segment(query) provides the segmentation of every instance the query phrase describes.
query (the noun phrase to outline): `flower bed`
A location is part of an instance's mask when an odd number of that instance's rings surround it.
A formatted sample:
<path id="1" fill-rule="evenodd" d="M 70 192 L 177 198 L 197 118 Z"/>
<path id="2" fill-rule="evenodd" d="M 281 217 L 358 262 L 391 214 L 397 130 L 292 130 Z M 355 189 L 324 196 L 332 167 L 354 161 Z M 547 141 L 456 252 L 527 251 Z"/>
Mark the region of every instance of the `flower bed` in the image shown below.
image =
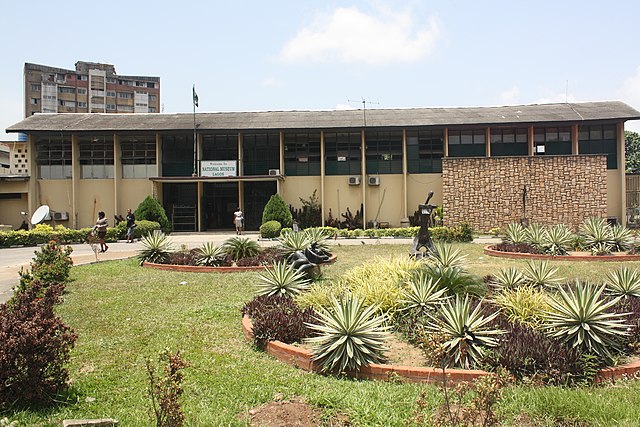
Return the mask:
<path id="1" fill-rule="evenodd" d="M 569 252 L 568 255 L 558 255 L 558 256 L 520 252 L 511 252 L 501 251 L 494 249 L 495 245 L 488 245 L 484 247 L 484 253 L 491 256 L 519 259 L 552 260 L 567 261 L 612 261 L 616 262 L 629 261 L 640 261 L 640 255 L 633 255 L 621 252 L 615 252 L 608 255 L 592 255 L 588 252 Z"/>
<path id="2" fill-rule="evenodd" d="M 253 271 L 260 271 L 264 269 L 265 265 L 249 266 L 198 266 L 188 265 L 166 264 L 162 264 L 147 262 L 145 262 L 141 265 L 144 267 L 170 271 L 202 273 L 218 272 L 221 273 L 231 273 Z M 334 254 L 325 264 L 320 264 L 320 266 L 333 263 L 338 259 Z"/>

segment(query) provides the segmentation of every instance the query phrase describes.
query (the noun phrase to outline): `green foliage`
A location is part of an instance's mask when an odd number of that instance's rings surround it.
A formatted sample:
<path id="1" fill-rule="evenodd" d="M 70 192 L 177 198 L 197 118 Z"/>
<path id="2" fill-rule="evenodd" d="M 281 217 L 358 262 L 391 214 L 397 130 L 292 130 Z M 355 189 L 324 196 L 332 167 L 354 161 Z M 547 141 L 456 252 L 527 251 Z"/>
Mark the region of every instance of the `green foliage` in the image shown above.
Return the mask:
<path id="1" fill-rule="evenodd" d="M 637 132 L 629 131 L 625 131 L 625 151 L 626 169 L 626 173 L 635 173 L 640 172 L 640 136 Z"/>
<path id="2" fill-rule="evenodd" d="M 149 388 L 148 393 L 151 403 L 152 410 L 156 420 L 155 427 L 181 427 L 184 423 L 185 417 L 181 407 L 180 397 L 183 393 L 182 382 L 184 375 L 181 371 L 189 366 L 189 363 L 184 360 L 178 351 L 173 355 L 166 349 L 159 355 L 158 364 L 162 366 L 163 375 L 159 376 L 156 372 L 160 369 L 148 359 L 146 361 L 146 366 L 149 382 Z"/>
<path id="3" fill-rule="evenodd" d="M 161 231 L 157 231 L 157 230 L 143 237 L 141 241 L 143 248 L 139 253 L 138 257 L 141 266 L 145 262 L 165 264 L 169 259 L 170 253 L 173 249 L 172 243 L 167 235 L 166 235 Z"/>
<path id="4" fill-rule="evenodd" d="M 210 242 L 206 242 L 197 250 L 196 261 L 197 265 L 204 266 L 216 266 L 220 265 L 226 254 L 225 250 L 220 246 L 214 244 Z"/>
<path id="5" fill-rule="evenodd" d="M 466 223 L 464 223 L 451 227 L 440 226 L 429 228 L 433 241 L 456 242 L 471 242 L 473 239 L 473 230 L 470 224 Z"/>
<path id="6" fill-rule="evenodd" d="M 330 309 L 320 308 L 317 312 L 318 323 L 310 323 L 306 326 L 319 334 L 306 340 L 313 345 L 312 358 L 326 371 L 335 372 L 358 371 L 361 367 L 383 361 L 385 348 L 384 343 L 389 334 L 389 327 L 384 325 L 386 318 L 382 316 L 376 315 L 377 307 L 373 306 L 365 306 L 362 300 L 357 297 L 346 296 L 340 300 L 334 299 Z"/>
<path id="7" fill-rule="evenodd" d="M 308 200 L 302 198 L 298 198 L 302 204 L 302 208 L 298 215 L 297 220 L 301 228 L 305 229 L 311 227 L 317 227 L 321 225 L 322 221 L 322 216 L 321 212 L 322 206 L 319 201 L 316 188 Z"/>
<path id="8" fill-rule="evenodd" d="M 35 256 L 31 264 L 31 273 L 34 279 L 46 285 L 54 283 L 64 283 L 68 281 L 71 268 L 74 263 L 70 255 L 73 250 L 69 245 L 65 249 L 55 241 L 51 241 L 43 246 L 40 251 L 34 251 Z"/>
<path id="9" fill-rule="evenodd" d="M 604 358 L 610 360 L 612 356 L 611 350 L 617 350 L 620 345 L 619 339 L 627 334 L 624 322 L 625 313 L 615 313 L 607 311 L 618 302 L 619 298 L 611 300 L 600 299 L 605 287 L 601 286 L 596 287 L 587 283 L 576 282 L 574 287 L 567 290 L 560 288 L 557 297 L 552 297 L 549 301 L 550 309 L 546 314 L 543 328 L 550 337 L 559 339 L 573 348 L 577 348 Z"/>
<path id="10" fill-rule="evenodd" d="M 160 230 L 160 225 L 158 222 L 145 220 L 136 220 L 135 222 L 136 226 L 133 231 L 133 238 L 140 238 L 145 235 L 149 234 L 155 230 Z M 112 227 L 108 229 L 106 239 L 108 242 L 115 241 L 125 239 L 127 227 L 126 226 L 126 221 L 121 221 L 116 227 Z"/>
<path id="11" fill-rule="evenodd" d="M 616 270 L 607 272 L 605 283 L 606 289 L 609 294 L 618 297 L 640 297 L 640 273 L 636 270 L 624 266 Z"/>
<path id="12" fill-rule="evenodd" d="M 277 194 L 273 194 L 270 198 L 264 208 L 262 216 L 262 224 L 272 220 L 278 221 L 283 227 L 292 227 L 293 221 L 292 214 L 282 198 Z"/>
<path id="13" fill-rule="evenodd" d="M 505 268 L 501 268 L 492 279 L 492 284 L 496 287 L 501 290 L 508 289 L 513 289 L 525 284 L 526 280 L 524 276 L 517 268 L 512 266 Z"/>
<path id="14" fill-rule="evenodd" d="M 441 307 L 436 316 L 428 314 L 431 320 L 426 328 L 436 333 L 443 333 L 445 340 L 442 344 L 444 353 L 443 365 L 459 367 L 468 369 L 477 365 L 483 357 L 486 348 L 495 346 L 497 342 L 496 337 L 505 332 L 497 329 L 491 329 L 490 324 L 500 313 L 496 312 L 486 317 L 482 315 L 480 302 L 473 309 L 471 300 L 466 295 L 463 300 L 458 294 L 453 301 L 447 300 Z"/>
<path id="15" fill-rule="evenodd" d="M 615 225 L 611 227 L 611 247 L 612 251 L 617 252 L 622 252 L 626 251 L 630 249 L 633 243 L 633 237 L 631 231 L 627 228 L 620 225 Z"/>
<path id="16" fill-rule="evenodd" d="M 525 236 L 526 242 L 536 247 L 541 247 L 544 242 L 548 239 L 547 230 L 542 224 L 533 223 L 525 228 Z"/>
<path id="17" fill-rule="evenodd" d="M 545 312 L 549 310 L 549 296 L 543 291 L 533 286 L 525 286 L 509 289 L 505 289 L 501 292 L 497 293 L 493 296 L 493 303 L 498 306 L 511 323 L 519 323 L 535 329 L 539 327 L 544 321 Z"/>
<path id="18" fill-rule="evenodd" d="M 502 242 L 507 243 L 518 244 L 527 242 L 527 234 L 525 228 L 521 224 L 517 223 L 511 223 L 506 226 L 505 231 L 505 235 Z"/>
<path id="19" fill-rule="evenodd" d="M 451 295 L 471 293 L 471 294 L 480 295 L 484 293 L 485 289 L 480 280 L 467 272 L 467 268 L 466 255 L 462 254 L 460 250 L 454 248 L 448 244 L 435 242 L 434 245 L 434 251 L 430 252 L 423 267 L 424 273 L 438 283 L 439 287 L 446 290 L 447 295 Z"/>
<path id="20" fill-rule="evenodd" d="M 466 268 L 467 263 L 466 262 L 467 255 L 463 254 L 460 249 L 454 249 L 451 245 L 440 242 L 434 242 L 433 251 L 428 252 L 427 262 L 428 262 L 440 268 Z"/>
<path id="21" fill-rule="evenodd" d="M 282 226 L 279 222 L 274 220 L 270 220 L 262 224 L 259 229 L 261 238 L 276 238 L 280 235 Z"/>
<path id="22" fill-rule="evenodd" d="M 228 255 L 236 262 L 241 259 L 245 258 L 254 257 L 258 255 L 260 251 L 260 246 L 256 241 L 243 237 L 234 237 L 227 240 L 223 243 L 223 248 Z"/>
<path id="23" fill-rule="evenodd" d="M 407 288 L 402 290 L 402 300 L 400 300 L 401 310 L 408 311 L 413 314 L 420 316 L 432 310 L 445 299 L 445 295 L 446 289 L 439 289 L 439 285 L 437 281 L 421 272 L 420 272 L 407 281 Z"/>
<path id="24" fill-rule="evenodd" d="M 135 214 L 136 220 L 144 220 L 153 221 L 159 223 L 162 231 L 168 234 L 171 230 L 171 225 L 168 219 L 165 211 L 160 202 L 151 196 L 147 196 L 136 209 Z"/>
<path id="25" fill-rule="evenodd" d="M 556 256 L 559 255 L 567 255 L 568 250 L 572 248 L 575 237 L 569 228 L 563 224 L 558 224 L 548 229 L 545 238 L 539 246 L 543 253 Z"/>
<path id="26" fill-rule="evenodd" d="M 329 251 L 329 247 L 327 243 L 328 239 L 334 236 L 333 231 L 325 227 L 312 227 L 304 230 L 310 240 L 311 244 L 316 244 L 318 248 L 324 251 Z"/>
<path id="27" fill-rule="evenodd" d="M 607 224 L 606 220 L 602 218 L 590 217 L 583 222 L 580 227 L 580 233 L 584 243 L 585 249 L 589 251 L 594 247 L 597 246 L 602 247 L 611 245 L 613 236 L 611 231 L 611 227 Z"/>
<path id="28" fill-rule="evenodd" d="M 538 287 L 556 287 L 563 279 L 557 275 L 558 268 L 552 268 L 547 260 L 538 261 L 534 260 L 527 260 L 523 273 L 526 283 Z"/>
<path id="29" fill-rule="evenodd" d="M 293 297 L 307 290 L 309 286 L 309 281 L 304 272 L 300 272 L 294 269 L 293 265 L 285 263 L 287 261 L 280 261 L 272 264 L 272 267 L 266 267 L 264 271 L 259 275 L 259 279 L 257 283 L 257 295 L 278 295 L 282 296 Z"/>
<path id="30" fill-rule="evenodd" d="M 282 233 L 278 240 L 279 241 L 278 249 L 286 256 L 290 255 L 297 251 L 303 251 L 309 247 L 312 242 L 309 234 L 303 231 L 299 232 L 290 231 Z"/>

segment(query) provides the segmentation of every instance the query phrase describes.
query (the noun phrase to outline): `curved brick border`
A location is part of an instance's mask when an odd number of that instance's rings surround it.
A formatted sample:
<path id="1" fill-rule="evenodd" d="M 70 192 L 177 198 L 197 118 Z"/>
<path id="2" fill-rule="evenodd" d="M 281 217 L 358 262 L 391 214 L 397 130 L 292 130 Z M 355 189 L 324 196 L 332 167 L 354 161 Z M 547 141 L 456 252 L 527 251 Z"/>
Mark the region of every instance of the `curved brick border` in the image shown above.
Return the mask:
<path id="1" fill-rule="evenodd" d="M 498 257 L 517 259 L 553 260 L 562 261 L 593 261 L 612 262 L 635 261 L 640 261 L 640 255 L 631 255 L 624 253 L 615 253 L 608 255 L 595 256 L 582 252 L 569 252 L 570 255 L 566 256 L 556 256 L 536 254 L 499 251 L 493 249 L 494 245 L 488 245 L 484 247 L 484 253 L 491 256 Z"/>
<path id="2" fill-rule="evenodd" d="M 385 364 L 372 364 L 362 368 L 359 372 L 349 374 L 355 378 L 374 379 L 386 380 L 393 375 L 398 375 L 409 382 L 423 382 L 428 383 L 441 382 L 443 378 L 443 370 L 429 367 L 398 366 Z M 311 353 L 307 350 L 277 341 L 271 341 L 267 343 L 266 352 L 282 362 L 310 372 L 320 372 L 320 367 L 311 360 Z M 637 376 L 640 371 L 640 360 L 622 365 L 601 369 L 596 375 L 595 382 L 599 383 L 607 381 Z M 448 377 L 448 381 L 455 383 L 469 382 L 481 376 L 490 375 L 488 371 L 478 370 L 448 369 L 444 371 Z M 245 338 L 249 341 L 253 341 L 252 324 L 250 318 L 245 315 L 242 320 L 242 327 Z"/>
<path id="3" fill-rule="evenodd" d="M 260 271 L 264 269 L 264 266 L 221 266 L 217 267 L 199 266 L 164 264 L 159 264 L 147 262 L 143 262 L 143 267 L 153 268 L 163 270 L 183 272 L 206 273 L 212 272 L 231 273 L 253 271 Z M 333 255 L 327 262 L 319 265 L 321 266 L 334 263 L 337 259 L 337 255 Z"/>

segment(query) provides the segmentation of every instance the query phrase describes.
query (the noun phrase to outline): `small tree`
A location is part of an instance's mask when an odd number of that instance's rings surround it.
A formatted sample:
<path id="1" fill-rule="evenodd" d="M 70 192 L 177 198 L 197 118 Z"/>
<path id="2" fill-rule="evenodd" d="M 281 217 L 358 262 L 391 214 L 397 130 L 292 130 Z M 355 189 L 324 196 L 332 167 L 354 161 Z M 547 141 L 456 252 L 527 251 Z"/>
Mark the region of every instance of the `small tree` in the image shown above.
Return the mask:
<path id="1" fill-rule="evenodd" d="M 135 213 L 136 220 L 143 220 L 154 221 L 160 224 L 161 228 L 164 233 L 167 233 L 171 231 L 171 226 L 164 209 L 156 199 L 148 195 L 140 204 L 136 210 Z"/>
<path id="2" fill-rule="evenodd" d="M 262 224 L 268 221 L 274 220 L 279 222 L 283 228 L 288 227 L 292 227 L 293 223 L 293 218 L 289 209 L 282 198 L 277 194 L 273 194 L 263 210 L 262 220 Z"/>
<path id="3" fill-rule="evenodd" d="M 626 173 L 635 173 L 640 172 L 640 136 L 637 132 L 629 131 L 625 131 L 625 147 L 626 169 Z"/>

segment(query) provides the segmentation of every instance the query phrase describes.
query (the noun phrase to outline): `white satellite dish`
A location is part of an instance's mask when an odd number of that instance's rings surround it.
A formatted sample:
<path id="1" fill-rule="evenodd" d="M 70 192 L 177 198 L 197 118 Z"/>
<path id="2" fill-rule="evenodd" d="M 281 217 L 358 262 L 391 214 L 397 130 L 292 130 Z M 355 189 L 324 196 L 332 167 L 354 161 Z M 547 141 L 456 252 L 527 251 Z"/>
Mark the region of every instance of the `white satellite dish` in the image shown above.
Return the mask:
<path id="1" fill-rule="evenodd" d="M 49 215 L 50 211 L 50 209 L 48 205 L 42 205 L 34 212 L 31 218 L 31 223 L 34 225 L 38 224 L 45 220 Z"/>

